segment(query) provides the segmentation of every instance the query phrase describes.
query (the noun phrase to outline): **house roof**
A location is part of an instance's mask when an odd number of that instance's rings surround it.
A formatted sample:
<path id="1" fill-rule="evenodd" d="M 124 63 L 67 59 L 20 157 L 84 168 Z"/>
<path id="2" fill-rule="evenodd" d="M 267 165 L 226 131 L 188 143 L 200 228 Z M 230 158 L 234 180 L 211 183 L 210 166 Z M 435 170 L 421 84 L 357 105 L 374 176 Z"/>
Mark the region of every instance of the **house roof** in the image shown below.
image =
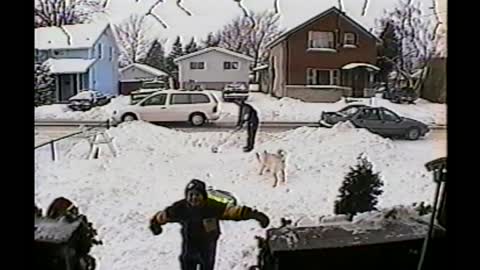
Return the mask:
<path id="1" fill-rule="evenodd" d="M 291 35 L 318 20 L 328 15 L 332 12 L 337 13 L 349 22 L 359 30 L 368 36 L 374 39 L 378 42 L 382 42 L 377 37 L 370 32 L 357 22 L 348 16 L 343 12 L 336 7 L 331 7 L 325 11 L 309 19 L 303 23 L 286 31 L 278 37 L 266 45 L 267 48 L 271 48 L 287 38 Z"/>
<path id="2" fill-rule="evenodd" d="M 46 61 L 46 63 L 49 67 L 51 74 L 64 74 L 81 73 L 85 73 L 88 69 L 97 59 L 55 59 L 51 58 Z"/>
<path id="3" fill-rule="evenodd" d="M 135 67 L 145 72 L 153 75 L 157 77 L 160 76 L 167 76 L 168 74 L 163 71 L 160 70 L 148 65 L 138 63 L 134 63 L 120 69 L 120 72 L 122 72 L 130 68 Z"/>
<path id="4" fill-rule="evenodd" d="M 249 61 L 254 61 L 254 59 L 250 57 L 243 54 L 237 53 L 227 49 L 218 47 L 210 47 L 182 56 L 175 59 L 174 58 L 174 62 L 177 62 L 185 60 L 190 58 L 196 56 L 207 53 L 212 51 L 216 51 L 220 52 Z"/>
<path id="5" fill-rule="evenodd" d="M 109 27 L 109 24 L 101 23 L 92 23 L 88 24 L 83 24 L 67 25 L 60 27 L 52 26 L 54 27 L 43 27 L 35 29 L 35 49 L 45 50 L 48 49 L 78 49 L 91 48 L 100 37 L 103 32 Z"/>

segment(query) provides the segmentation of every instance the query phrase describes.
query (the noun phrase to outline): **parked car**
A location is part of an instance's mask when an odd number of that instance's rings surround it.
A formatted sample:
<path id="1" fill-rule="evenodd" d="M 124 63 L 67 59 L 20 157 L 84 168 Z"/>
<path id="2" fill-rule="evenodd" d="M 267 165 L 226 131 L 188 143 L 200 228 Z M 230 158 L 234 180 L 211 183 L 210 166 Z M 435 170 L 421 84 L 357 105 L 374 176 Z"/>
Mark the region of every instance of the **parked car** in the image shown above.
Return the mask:
<path id="1" fill-rule="evenodd" d="M 245 84 L 241 83 L 232 83 L 225 85 L 225 86 L 222 92 L 222 97 L 224 101 L 229 102 L 227 101 L 242 100 L 247 100 L 249 96 L 249 90 Z"/>
<path id="2" fill-rule="evenodd" d="M 127 121 L 140 120 L 151 122 L 189 122 L 194 126 L 200 126 L 209 121 L 213 121 L 219 119 L 219 102 L 217 98 L 212 92 L 206 91 L 165 90 L 163 91 L 158 91 L 146 97 L 137 103 L 126 107 L 113 113 L 113 122 L 116 123 Z"/>
<path id="3" fill-rule="evenodd" d="M 404 88 L 396 88 L 388 90 L 389 91 L 385 90 L 382 97 L 389 100 L 394 103 L 403 104 L 414 104 L 416 99 L 418 99 L 417 95 L 413 89 L 406 87 L 402 87 Z"/>
<path id="4" fill-rule="evenodd" d="M 165 80 L 159 80 L 146 82 L 142 83 L 142 87 L 139 89 L 130 93 L 131 105 L 135 104 L 146 97 L 158 91 L 166 90 L 168 85 L 165 78 Z"/>
<path id="5" fill-rule="evenodd" d="M 109 103 L 111 100 L 111 96 L 107 96 L 100 92 L 95 90 L 84 90 L 69 98 L 68 102 L 68 106 L 71 110 L 76 111 L 87 111 L 94 107 L 98 106 L 102 106 Z"/>
<path id="6" fill-rule="evenodd" d="M 323 112 L 321 116 L 320 125 L 324 127 L 331 127 L 339 122 L 350 121 L 356 128 L 365 128 L 371 132 L 387 137 L 401 136 L 411 140 L 416 140 L 425 135 L 430 131 L 427 125 L 419 121 L 412 119 L 400 116 L 388 109 L 383 107 L 372 107 L 360 104 L 354 104 L 345 107 L 337 112 Z"/>

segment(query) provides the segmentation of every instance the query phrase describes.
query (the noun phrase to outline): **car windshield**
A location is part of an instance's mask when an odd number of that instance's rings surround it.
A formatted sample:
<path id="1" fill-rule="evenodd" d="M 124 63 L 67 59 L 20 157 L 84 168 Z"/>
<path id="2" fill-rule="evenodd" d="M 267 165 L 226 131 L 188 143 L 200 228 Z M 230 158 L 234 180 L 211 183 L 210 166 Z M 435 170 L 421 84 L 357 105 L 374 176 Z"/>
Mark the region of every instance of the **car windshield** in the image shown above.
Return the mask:
<path id="1" fill-rule="evenodd" d="M 346 107 L 339 111 L 339 112 L 344 115 L 349 116 L 350 116 L 358 112 L 359 108 L 360 107 Z"/>

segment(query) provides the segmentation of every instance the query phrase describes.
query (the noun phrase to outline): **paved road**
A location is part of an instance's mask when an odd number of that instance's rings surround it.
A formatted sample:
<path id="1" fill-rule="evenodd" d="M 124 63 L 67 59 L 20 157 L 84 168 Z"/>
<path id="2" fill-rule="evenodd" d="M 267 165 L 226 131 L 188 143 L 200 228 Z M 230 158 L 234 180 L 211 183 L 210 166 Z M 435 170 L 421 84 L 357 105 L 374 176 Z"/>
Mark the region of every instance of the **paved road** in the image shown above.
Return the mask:
<path id="1" fill-rule="evenodd" d="M 71 126 L 36 126 L 35 129 L 35 145 L 38 145 L 44 142 L 70 134 L 80 131 L 79 127 Z M 178 124 L 171 125 L 170 127 L 186 132 L 209 132 L 230 131 L 234 128 L 232 123 L 196 128 L 189 127 L 188 125 Z M 447 141 L 447 133 L 446 129 L 434 129 L 424 140 L 434 140 L 438 141 L 442 143 Z M 296 128 L 302 125 L 291 125 L 289 126 L 268 126 L 260 127 L 259 132 L 267 132 L 271 133 L 280 132 Z M 421 143 L 421 140 L 417 142 Z"/>

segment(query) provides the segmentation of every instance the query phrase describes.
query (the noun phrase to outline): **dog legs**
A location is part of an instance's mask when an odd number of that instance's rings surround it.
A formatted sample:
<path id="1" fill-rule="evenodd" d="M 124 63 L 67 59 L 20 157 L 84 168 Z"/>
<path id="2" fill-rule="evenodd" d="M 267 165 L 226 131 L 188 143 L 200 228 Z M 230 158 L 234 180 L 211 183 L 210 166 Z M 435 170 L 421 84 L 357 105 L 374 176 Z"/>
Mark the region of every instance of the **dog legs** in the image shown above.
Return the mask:
<path id="1" fill-rule="evenodd" d="M 275 173 L 273 174 L 275 179 L 273 187 L 274 188 L 277 186 L 279 178 L 278 180 L 278 178 L 277 173 Z"/>

